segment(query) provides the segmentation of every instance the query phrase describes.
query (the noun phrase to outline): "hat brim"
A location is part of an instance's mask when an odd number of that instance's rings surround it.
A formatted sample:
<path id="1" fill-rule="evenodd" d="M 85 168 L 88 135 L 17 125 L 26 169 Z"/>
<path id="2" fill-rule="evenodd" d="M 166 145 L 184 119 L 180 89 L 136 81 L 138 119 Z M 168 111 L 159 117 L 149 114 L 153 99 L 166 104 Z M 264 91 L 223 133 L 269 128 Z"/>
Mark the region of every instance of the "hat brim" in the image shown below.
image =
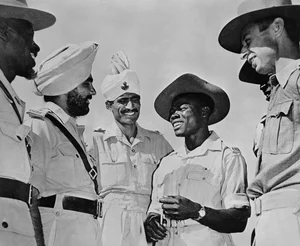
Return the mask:
<path id="1" fill-rule="evenodd" d="M 221 46 L 227 50 L 236 53 L 241 53 L 242 45 L 241 38 L 241 34 L 246 25 L 251 23 L 257 20 L 262 19 L 268 17 L 278 17 L 294 19 L 300 22 L 300 5 L 282 5 L 284 6 L 279 6 L 268 8 L 263 9 L 246 13 L 237 17 L 232 20 L 221 30 L 218 40 Z"/>
<path id="2" fill-rule="evenodd" d="M 15 6 L 11 5 L 1 5 L 0 3 L 0 17 L 7 18 L 12 18 L 25 20 L 31 23 L 33 27 L 33 30 L 36 31 L 44 29 L 51 26 L 55 23 L 56 19 L 55 16 L 50 13 L 40 10 L 31 8 Z"/>
<path id="3" fill-rule="evenodd" d="M 267 75 L 263 75 L 256 72 L 249 63 L 249 62 L 246 61 L 240 70 L 239 75 L 239 79 L 243 82 L 245 82 L 255 84 L 264 84 L 268 82 L 269 78 L 269 76 Z"/>
<path id="4" fill-rule="evenodd" d="M 229 111 L 230 107 L 230 102 L 228 96 L 224 90 L 219 87 L 209 83 L 193 74 L 185 74 L 179 77 L 163 90 L 157 97 L 154 103 L 155 110 L 165 120 L 169 121 L 170 111 L 172 103 L 175 97 L 181 94 L 190 93 L 201 93 L 205 94 L 209 96 L 213 99 L 214 103 L 214 109 L 209 117 L 208 124 L 211 125 L 216 123 L 220 121 L 225 118 Z"/>

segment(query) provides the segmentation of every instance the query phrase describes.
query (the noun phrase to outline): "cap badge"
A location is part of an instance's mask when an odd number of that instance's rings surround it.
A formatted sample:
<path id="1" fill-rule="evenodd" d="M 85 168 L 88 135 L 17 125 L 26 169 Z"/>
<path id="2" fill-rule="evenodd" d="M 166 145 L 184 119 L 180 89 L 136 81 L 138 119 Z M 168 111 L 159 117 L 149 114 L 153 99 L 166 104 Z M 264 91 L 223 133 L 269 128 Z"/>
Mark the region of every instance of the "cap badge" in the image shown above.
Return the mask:
<path id="1" fill-rule="evenodd" d="M 121 86 L 122 91 L 123 90 L 128 90 L 129 86 L 126 81 L 122 83 L 124 84 Z"/>

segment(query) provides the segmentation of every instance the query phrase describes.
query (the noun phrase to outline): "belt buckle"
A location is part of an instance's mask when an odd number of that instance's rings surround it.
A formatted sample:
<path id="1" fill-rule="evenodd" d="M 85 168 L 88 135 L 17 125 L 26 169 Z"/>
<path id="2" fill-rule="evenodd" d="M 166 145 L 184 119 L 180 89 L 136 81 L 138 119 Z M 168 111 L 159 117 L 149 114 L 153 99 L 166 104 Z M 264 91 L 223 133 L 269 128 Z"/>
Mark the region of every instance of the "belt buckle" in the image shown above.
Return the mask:
<path id="1" fill-rule="evenodd" d="M 262 210 L 262 200 L 258 198 L 254 200 L 255 208 L 255 212 L 256 216 L 259 216 L 261 214 Z"/>
<path id="2" fill-rule="evenodd" d="M 97 172 L 94 168 L 90 168 L 92 169 L 88 172 L 89 175 L 92 179 L 93 181 L 97 176 Z"/>
<path id="3" fill-rule="evenodd" d="M 103 203 L 102 199 L 97 199 L 96 202 L 96 210 L 94 216 L 95 219 L 99 218 L 97 217 L 102 218 L 102 207 Z"/>

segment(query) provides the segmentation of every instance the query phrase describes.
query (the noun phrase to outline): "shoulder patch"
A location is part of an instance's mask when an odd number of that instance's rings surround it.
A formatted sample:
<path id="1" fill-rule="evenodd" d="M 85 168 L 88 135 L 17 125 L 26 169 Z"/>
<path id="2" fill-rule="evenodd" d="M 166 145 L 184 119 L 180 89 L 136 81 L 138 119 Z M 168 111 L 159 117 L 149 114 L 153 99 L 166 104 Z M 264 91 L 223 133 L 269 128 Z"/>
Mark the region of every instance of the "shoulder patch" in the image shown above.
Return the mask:
<path id="1" fill-rule="evenodd" d="M 32 118 L 44 119 L 46 114 L 49 112 L 50 112 L 50 110 L 45 108 L 37 110 L 35 109 L 31 109 L 26 113 Z"/>
<path id="2" fill-rule="evenodd" d="M 101 128 L 94 130 L 94 132 L 105 133 L 106 130 L 105 130 Z"/>

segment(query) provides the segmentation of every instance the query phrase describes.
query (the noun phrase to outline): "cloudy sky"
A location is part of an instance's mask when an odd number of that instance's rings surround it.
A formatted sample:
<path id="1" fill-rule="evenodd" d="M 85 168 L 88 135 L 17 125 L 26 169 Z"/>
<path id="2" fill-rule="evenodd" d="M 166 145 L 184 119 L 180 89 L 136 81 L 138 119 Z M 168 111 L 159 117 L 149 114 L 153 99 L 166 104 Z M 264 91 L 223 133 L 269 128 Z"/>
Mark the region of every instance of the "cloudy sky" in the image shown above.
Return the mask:
<path id="1" fill-rule="evenodd" d="M 256 125 L 259 120 L 266 110 L 267 103 L 258 86 L 240 82 L 237 75 L 242 63 L 238 55 L 226 51 L 218 43 L 218 35 L 223 26 L 236 15 L 237 0 L 107 0 L 27 0 L 29 6 L 52 12 L 57 18 L 56 24 L 50 28 L 35 33 L 35 40 L 41 48 L 37 61 L 37 65 L 51 52 L 69 43 L 80 43 L 89 40 L 99 42 L 99 50 L 93 68 L 94 85 L 98 93 L 92 101 L 90 114 L 79 121 L 87 125 L 87 139 L 90 139 L 92 128 L 104 127 L 112 121 L 111 113 L 104 108 L 104 101 L 100 89 L 100 84 L 106 75 L 110 57 L 115 52 L 122 49 L 127 53 L 131 64 L 131 68 L 137 72 L 141 83 L 142 109 L 139 122 L 142 127 L 161 131 L 175 148 L 183 143 L 183 139 L 175 137 L 171 126 L 157 115 L 152 104 L 159 92 L 175 79 L 184 73 L 193 73 L 206 80 L 221 87 L 228 93 L 231 103 L 230 113 L 222 122 L 211 127 L 223 139 L 231 145 L 239 147 L 247 161 L 249 182 L 253 178 L 255 158 L 252 152 L 252 143 Z M 17 78 L 13 85 L 21 98 L 27 102 L 27 108 L 38 108 L 43 106 L 41 98 L 32 94 L 29 83 L 23 79 Z M 244 233 L 233 235 L 237 246 L 249 245 L 250 235 L 255 222 L 252 216 Z M 293 2 L 300 4 L 300 0 Z"/>

